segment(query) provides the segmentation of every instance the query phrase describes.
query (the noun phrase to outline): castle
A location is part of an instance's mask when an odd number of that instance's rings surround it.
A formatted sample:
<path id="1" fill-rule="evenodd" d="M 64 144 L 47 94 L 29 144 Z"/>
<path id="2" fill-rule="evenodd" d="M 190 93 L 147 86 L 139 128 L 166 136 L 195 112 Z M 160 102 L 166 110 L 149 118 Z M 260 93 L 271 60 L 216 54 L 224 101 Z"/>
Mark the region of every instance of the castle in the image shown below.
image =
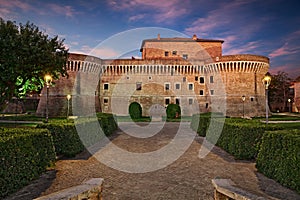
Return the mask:
<path id="1" fill-rule="evenodd" d="M 263 56 L 246 54 L 230 55 L 222 55 L 222 46 L 224 40 L 200 39 L 195 35 L 191 38 L 161 38 L 159 34 L 156 38 L 143 40 L 140 50 L 142 58 L 120 59 L 103 59 L 86 55 L 69 53 L 67 68 L 70 78 L 62 77 L 55 82 L 55 87 L 51 87 L 49 91 L 49 115 L 65 115 L 67 104 L 66 96 L 71 93 L 72 101 L 73 115 L 79 115 L 83 112 L 90 113 L 98 111 L 120 115 L 128 115 L 129 105 L 133 102 L 137 102 L 141 105 L 144 116 L 149 116 L 154 105 L 164 109 L 168 104 L 175 103 L 180 105 L 182 116 L 190 116 L 195 113 L 212 112 L 222 112 L 229 116 L 244 116 L 251 117 L 264 115 L 266 110 L 265 97 L 265 87 L 262 81 L 269 68 L 269 59 Z M 45 115 L 45 98 L 46 90 L 44 87 L 36 114 Z"/>

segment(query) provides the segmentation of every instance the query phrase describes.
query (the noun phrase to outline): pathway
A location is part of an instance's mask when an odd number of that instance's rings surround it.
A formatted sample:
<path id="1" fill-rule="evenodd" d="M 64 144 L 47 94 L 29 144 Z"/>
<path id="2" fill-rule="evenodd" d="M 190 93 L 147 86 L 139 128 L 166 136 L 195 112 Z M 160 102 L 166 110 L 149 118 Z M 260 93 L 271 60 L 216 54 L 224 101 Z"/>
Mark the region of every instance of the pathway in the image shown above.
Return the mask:
<path id="1" fill-rule="evenodd" d="M 213 199 L 213 188 L 211 180 L 217 177 L 230 179 L 240 187 L 251 192 L 262 196 L 268 199 L 289 199 L 291 200 L 300 199 L 300 196 L 296 193 L 279 185 L 275 181 L 271 180 L 256 172 L 255 163 L 235 160 L 225 152 L 219 148 L 215 147 L 205 158 L 201 159 L 198 156 L 203 140 L 200 136 L 196 136 L 189 148 L 181 157 L 171 164 L 164 168 L 152 172 L 142 173 L 128 173 L 116 170 L 101 163 L 94 157 L 92 157 L 86 152 L 79 155 L 75 159 L 65 160 L 59 160 L 56 164 L 56 178 L 52 181 L 51 186 L 42 194 L 47 194 L 72 186 L 77 185 L 90 178 L 95 178 L 99 177 L 104 178 L 104 199 L 111 200 L 116 200 L 120 199 L 125 200 L 154 199 L 178 199 L 193 200 L 198 199 L 205 200 L 209 200 Z M 139 138 L 133 137 L 119 130 L 111 137 L 111 141 L 116 145 L 123 149 L 133 152 L 145 152 L 154 151 L 168 144 L 177 132 L 179 123 L 166 123 L 163 129 L 157 134 L 149 138 Z M 184 124 L 186 133 L 190 133 L 192 131 L 188 128 L 188 124 Z M 112 155 L 112 161 L 115 156 Z"/>

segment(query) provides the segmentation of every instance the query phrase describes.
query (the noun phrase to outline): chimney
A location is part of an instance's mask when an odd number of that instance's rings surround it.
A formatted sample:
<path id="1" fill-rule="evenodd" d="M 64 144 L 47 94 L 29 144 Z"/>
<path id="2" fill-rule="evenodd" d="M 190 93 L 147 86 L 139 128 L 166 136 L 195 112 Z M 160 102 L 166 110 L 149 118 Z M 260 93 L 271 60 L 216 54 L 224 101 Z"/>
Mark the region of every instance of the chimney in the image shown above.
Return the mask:
<path id="1" fill-rule="evenodd" d="M 160 40 L 160 34 L 157 35 L 157 40 Z"/>
<path id="2" fill-rule="evenodd" d="M 196 41 L 197 39 L 197 37 L 195 33 L 192 38 L 192 39 Z"/>

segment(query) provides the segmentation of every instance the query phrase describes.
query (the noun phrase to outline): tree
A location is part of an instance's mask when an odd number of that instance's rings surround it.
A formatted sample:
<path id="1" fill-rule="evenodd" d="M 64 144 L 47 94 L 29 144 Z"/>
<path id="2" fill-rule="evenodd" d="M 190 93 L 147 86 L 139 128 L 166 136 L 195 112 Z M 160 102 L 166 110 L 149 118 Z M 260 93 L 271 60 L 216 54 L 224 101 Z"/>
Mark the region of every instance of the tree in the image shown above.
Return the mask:
<path id="1" fill-rule="evenodd" d="M 284 111 L 287 106 L 287 102 L 288 98 L 290 98 L 289 94 L 289 90 L 291 79 L 289 78 L 287 73 L 279 71 L 277 74 L 273 75 L 271 75 L 271 83 L 269 87 L 269 101 L 271 108 L 275 111 L 278 109 L 282 111 Z"/>
<path id="2" fill-rule="evenodd" d="M 132 102 L 129 107 L 129 112 L 131 119 L 138 119 L 142 117 L 142 108 L 140 104 L 136 102 Z"/>
<path id="3" fill-rule="evenodd" d="M 38 27 L 33 24 L 28 22 L 24 25 L 20 23 L 18 27 L 15 22 L 9 21 L 5 21 L 0 17 L 0 69 L 1 73 L 0 80 L 0 108 L 4 108 L 5 102 L 10 101 L 14 97 L 21 97 L 30 91 L 40 90 L 44 84 L 43 78 L 46 74 L 50 74 L 55 80 L 61 76 L 67 76 L 66 65 L 68 50 L 63 44 L 64 40 L 59 40 L 57 36 L 50 38 L 47 35 L 40 31 Z"/>
<path id="4" fill-rule="evenodd" d="M 167 115 L 167 119 L 173 119 L 180 118 L 181 113 L 181 109 L 179 105 L 177 104 L 169 104 L 167 107 L 166 111 Z"/>

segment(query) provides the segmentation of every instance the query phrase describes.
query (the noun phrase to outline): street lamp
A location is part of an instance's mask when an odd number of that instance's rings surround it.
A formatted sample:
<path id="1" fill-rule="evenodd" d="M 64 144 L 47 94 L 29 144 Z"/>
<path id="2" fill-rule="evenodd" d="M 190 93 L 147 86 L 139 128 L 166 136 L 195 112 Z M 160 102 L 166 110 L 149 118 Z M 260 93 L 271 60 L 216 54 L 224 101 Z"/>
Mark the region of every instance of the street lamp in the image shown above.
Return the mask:
<path id="1" fill-rule="evenodd" d="M 47 92 L 46 99 L 46 123 L 48 123 L 48 112 L 50 111 L 48 111 L 49 95 L 49 87 L 52 81 L 52 79 L 51 75 L 48 75 L 48 74 L 44 76 L 44 78 L 46 85 Z"/>
<path id="2" fill-rule="evenodd" d="M 289 105 L 289 112 L 291 112 L 291 99 L 289 97 L 288 101 Z"/>
<path id="3" fill-rule="evenodd" d="M 270 84 L 271 80 L 271 77 L 268 75 L 266 75 L 263 79 L 262 81 L 265 87 L 266 104 L 266 124 L 268 124 L 268 88 Z"/>
<path id="4" fill-rule="evenodd" d="M 243 118 L 245 118 L 245 109 L 244 104 L 246 99 L 245 95 L 242 96 L 243 106 Z"/>
<path id="5" fill-rule="evenodd" d="M 69 112 L 70 106 L 69 101 L 70 103 L 71 96 L 69 93 L 67 96 L 68 105 L 67 103 L 67 119 L 69 116 Z"/>

